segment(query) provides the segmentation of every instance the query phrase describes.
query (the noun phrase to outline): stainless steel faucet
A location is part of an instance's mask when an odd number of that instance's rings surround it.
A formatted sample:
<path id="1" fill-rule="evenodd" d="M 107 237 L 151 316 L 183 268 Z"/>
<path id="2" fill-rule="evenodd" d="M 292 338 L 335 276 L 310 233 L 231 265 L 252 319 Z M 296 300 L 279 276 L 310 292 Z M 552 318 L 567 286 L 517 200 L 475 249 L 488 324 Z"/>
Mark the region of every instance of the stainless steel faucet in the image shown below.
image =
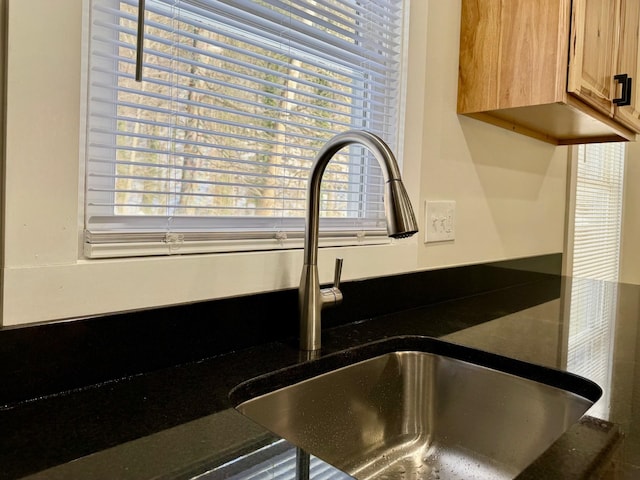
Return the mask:
<path id="1" fill-rule="evenodd" d="M 410 237 L 419 230 L 408 195 L 404 187 L 396 160 L 390 148 L 377 136 L 367 131 L 348 131 L 336 135 L 324 145 L 316 157 L 311 169 L 308 185 L 304 255 L 304 261 L 299 289 L 300 341 L 300 350 L 311 351 L 319 350 L 321 346 L 321 309 L 337 305 L 342 301 L 342 294 L 339 288 L 342 263 L 342 259 L 337 259 L 333 287 L 320 289 L 317 264 L 318 248 L 320 189 L 322 177 L 328 163 L 339 150 L 351 144 L 359 144 L 371 151 L 382 169 L 385 182 L 384 201 L 388 235 L 394 238 Z"/>

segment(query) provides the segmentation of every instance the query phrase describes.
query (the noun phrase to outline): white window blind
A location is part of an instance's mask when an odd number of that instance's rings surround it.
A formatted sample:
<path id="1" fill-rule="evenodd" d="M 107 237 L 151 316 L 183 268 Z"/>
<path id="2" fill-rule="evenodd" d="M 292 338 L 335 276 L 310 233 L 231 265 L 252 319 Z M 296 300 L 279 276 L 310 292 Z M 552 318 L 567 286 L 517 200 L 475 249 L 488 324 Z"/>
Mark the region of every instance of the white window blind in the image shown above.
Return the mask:
<path id="1" fill-rule="evenodd" d="M 621 223 L 625 143 L 606 143 L 603 144 L 579 145 L 578 154 L 573 259 L 573 276 L 614 281 L 618 281 Z"/>
<path id="2" fill-rule="evenodd" d="M 138 0 L 91 0 L 89 38 L 85 237 L 86 254 L 93 257 L 131 255 L 137 252 L 168 253 L 191 251 L 255 249 L 259 241 L 264 248 L 290 247 L 290 239 L 302 236 L 308 169 L 321 146 L 336 133 L 355 128 L 371 130 L 385 140 L 395 152 L 397 144 L 403 10 L 403 0 L 147 0 L 143 82 L 134 82 Z M 360 147 L 350 147 L 332 160 L 324 176 L 321 209 L 321 234 L 349 244 L 385 234 L 382 175 L 375 159 Z"/>
<path id="3" fill-rule="evenodd" d="M 611 380 L 614 329 L 616 314 L 622 210 L 625 144 L 621 143 L 580 145 L 578 155 L 575 210 L 572 283 L 567 367 L 573 372 L 584 376 L 598 383 L 604 390 L 603 398 L 592 408 L 591 413 L 606 419 L 608 414 Z"/>

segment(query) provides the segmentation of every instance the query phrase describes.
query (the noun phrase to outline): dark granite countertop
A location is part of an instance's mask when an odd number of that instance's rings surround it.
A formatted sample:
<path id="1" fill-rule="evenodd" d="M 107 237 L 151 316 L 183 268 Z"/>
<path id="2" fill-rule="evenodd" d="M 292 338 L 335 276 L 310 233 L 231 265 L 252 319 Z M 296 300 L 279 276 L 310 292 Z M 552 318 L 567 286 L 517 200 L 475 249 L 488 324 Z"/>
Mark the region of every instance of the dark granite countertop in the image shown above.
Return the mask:
<path id="1" fill-rule="evenodd" d="M 266 343 L 61 392 L 10 403 L 0 409 L 0 478 L 65 479 L 125 479 L 248 478 L 259 469 L 292 468 L 296 449 L 233 410 L 227 393 L 235 386 L 252 377 L 301 362 L 294 339 Z M 525 472 L 520 478 L 591 478 L 596 474 L 609 475 L 613 468 L 623 478 L 640 478 L 640 303 L 640 287 L 587 280 L 577 280 L 555 277 L 405 310 L 334 327 L 323 331 L 323 355 L 384 338 L 400 335 L 431 336 L 544 366 L 571 371 L 596 381 L 605 391 L 602 399 Z M 318 461 L 309 478 L 349 478 Z"/>

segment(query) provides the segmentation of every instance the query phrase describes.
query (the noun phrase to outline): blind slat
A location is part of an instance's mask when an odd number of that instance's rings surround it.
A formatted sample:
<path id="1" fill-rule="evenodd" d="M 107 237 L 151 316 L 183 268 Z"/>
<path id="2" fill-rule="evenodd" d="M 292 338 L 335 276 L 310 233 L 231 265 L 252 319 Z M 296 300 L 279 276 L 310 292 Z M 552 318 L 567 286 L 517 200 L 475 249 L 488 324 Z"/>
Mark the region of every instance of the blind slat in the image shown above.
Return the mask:
<path id="1" fill-rule="evenodd" d="M 94 163 L 103 163 L 125 167 L 152 167 L 156 169 L 174 170 L 190 172 L 223 173 L 239 177 L 261 177 L 287 179 L 292 178 L 288 176 L 250 171 L 236 171 L 229 169 L 221 169 L 184 165 L 169 164 L 165 165 L 141 162 L 123 161 L 106 161 L 98 159 L 89 160 Z M 362 179 L 365 175 L 361 173 L 349 173 L 339 170 L 333 170 L 327 169 L 327 177 L 323 178 L 323 182 L 359 185 L 368 181 L 372 183 L 383 179 L 382 175 L 371 174 Z M 308 172 L 311 169 L 307 167 L 289 167 L 285 165 L 268 163 L 262 164 L 248 161 L 249 165 L 265 168 L 284 169 L 288 171 Z M 330 175 L 354 178 L 361 178 L 357 181 L 347 181 L 331 178 Z M 150 178 L 160 179 L 173 177 L 154 177 L 142 176 L 140 178 Z M 107 176 L 115 179 L 120 178 L 119 174 L 106 175 Z M 97 174 L 93 172 L 88 175 L 97 175 L 106 176 L 103 174 Z"/>
<path id="2" fill-rule="evenodd" d="M 127 107 L 136 110 L 161 114 L 172 115 L 177 122 L 168 125 L 172 128 L 183 128 L 182 123 L 196 122 L 196 121 L 213 123 L 223 126 L 245 129 L 251 126 L 245 123 L 221 119 L 203 115 L 198 115 L 182 111 L 178 113 L 163 107 L 157 107 L 146 104 L 135 104 L 123 102 L 107 102 L 103 99 L 94 97 L 90 99 L 97 103 L 109 103 L 114 106 L 119 107 Z M 302 140 L 315 141 L 320 137 L 289 131 L 285 134 L 291 138 Z M 325 133 L 337 133 L 338 130 L 332 131 L 327 129 L 315 128 L 308 128 L 308 130 L 322 134 Z M 276 134 L 280 133 L 277 129 L 265 127 L 261 127 L 260 132 Z M 200 129 L 188 128 L 184 129 L 188 131 L 193 131 L 205 134 L 212 134 L 215 132 Z M 283 121 L 279 124 L 289 127 L 294 126 L 291 122 Z M 162 126 L 161 122 L 157 124 L 151 121 L 147 123 L 153 126 Z M 230 136 L 237 139 L 240 136 L 227 133 L 226 136 Z M 266 120 L 273 121 L 273 118 L 262 117 L 261 120 Z M 189 103 L 193 106 L 198 106 L 192 102 L 180 102 L 184 104 Z M 379 122 L 383 125 L 391 126 L 385 122 Z M 255 115 L 250 118 L 257 119 L 261 119 Z M 98 128 L 92 128 L 92 131 L 97 132 Z M 252 137 L 245 137 L 254 140 L 256 139 Z M 217 136 L 220 133 L 215 130 Z M 103 117 L 103 115 L 98 115 L 98 117 Z"/>
<path id="3" fill-rule="evenodd" d="M 370 63 L 371 68 L 386 65 L 385 56 L 379 55 L 378 45 L 373 44 L 369 50 L 363 50 L 361 43 L 353 44 L 328 35 L 307 36 L 304 32 L 291 29 L 292 25 L 288 22 L 273 24 L 260 15 L 243 16 L 241 12 L 233 7 L 225 6 L 223 2 L 214 0 L 207 3 L 181 0 L 178 8 L 174 9 L 175 15 L 182 19 L 187 16 L 180 14 L 185 11 L 203 19 L 216 22 L 211 28 L 225 28 L 224 33 L 230 35 L 234 32 L 244 32 L 243 38 L 261 39 L 272 45 L 290 45 L 298 51 L 321 58 L 330 63 L 338 63 L 346 67 L 359 64 L 364 60 Z M 155 13 L 162 14 L 162 10 L 153 7 L 164 2 L 159 0 L 147 4 L 147 9 Z M 260 10 L 259 4 L 253 2 L 253 11 Z M 381 31 L 387 29 L 392 25 L 388 24 L 381 27 Z M 206 22 L 198 25 L 206 26 Z M 262 12 L 269 9 L 262 8 Z M 241 19 L 236 21 L 235 16 Z"/>

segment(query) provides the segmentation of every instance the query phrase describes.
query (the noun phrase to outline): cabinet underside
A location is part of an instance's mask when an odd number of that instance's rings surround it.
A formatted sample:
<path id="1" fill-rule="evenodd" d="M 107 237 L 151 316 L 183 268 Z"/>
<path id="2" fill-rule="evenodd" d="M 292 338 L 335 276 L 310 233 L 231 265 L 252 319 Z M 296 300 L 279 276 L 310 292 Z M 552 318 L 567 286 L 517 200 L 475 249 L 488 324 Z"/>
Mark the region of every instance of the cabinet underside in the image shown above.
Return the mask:
<path id="1" fill-rule="evenodd" d="M 635 134 L 613 121 L 605 115 L 595 116 L 593 112 L 586 112 L 581 109 L 582 105 L 576 101 L 571 101 L 571 104 L 561 103 L 553 103 L 480 112 L 465 113 L 466 116 L 487 122 L 518 133 L 542 140 L 555 145 L 567 145 L 581 143 L 592 143 L 626 141 L 635 141 Z"/>

